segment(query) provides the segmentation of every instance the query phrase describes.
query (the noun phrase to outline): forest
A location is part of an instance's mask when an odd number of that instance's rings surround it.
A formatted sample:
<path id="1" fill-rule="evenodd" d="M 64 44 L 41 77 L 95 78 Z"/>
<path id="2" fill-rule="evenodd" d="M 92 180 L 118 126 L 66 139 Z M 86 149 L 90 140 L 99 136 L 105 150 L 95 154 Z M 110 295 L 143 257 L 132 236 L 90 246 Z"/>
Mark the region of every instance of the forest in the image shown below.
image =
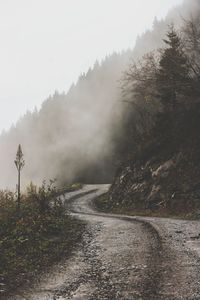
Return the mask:
<path id="1" fill-rule="evenodd" d="M 123 207 L 142 210 L 159 210 L 173 214 L 184 212 L 199 214 L 199 195 L 200 191 L 199 182 L 199 151 L 200 141 L 199 137 L 200 119 L 200 105 L 199 100 L 200 84 L 200 29 L 199 25 L 200 13 L 196 10 L 196 15 L 184 20 L 181 28 L 177 30 L 173 23 L 169 24 L 167 32 L 163 37 L 164 46 L 155 51 L 148 53 L 141 59 L 130 66 L 124 76 L 122 88 L 123 99 L 130 107 L 126 120 L 126 124 L 124 128 L 125 146 L 123 150 L 124 158 L 111 188 L 109 201 L 105 205 L 112 207 Z"/>

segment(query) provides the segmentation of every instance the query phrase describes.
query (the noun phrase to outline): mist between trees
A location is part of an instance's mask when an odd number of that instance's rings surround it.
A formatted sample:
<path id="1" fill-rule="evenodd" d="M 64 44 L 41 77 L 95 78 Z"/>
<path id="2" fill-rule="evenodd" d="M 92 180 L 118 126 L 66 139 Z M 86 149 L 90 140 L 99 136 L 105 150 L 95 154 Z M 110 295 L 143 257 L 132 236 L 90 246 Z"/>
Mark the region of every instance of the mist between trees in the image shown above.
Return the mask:
<path id="1" fill-rule="evenodd" d="M 194 79 L 193 84 L 198 81 L 199 71 L 199 33 L 195 23 L 199 21 L 199 4 L 197 0 L 183 2 L 182 6 L 171 11 L 165 20 L 154 20 L 153 29 L 146 32 L 138 38 L 134 49 L 125 51 L 119 54 L 115 53 L 100 63 L 96 63 L 86 74 L 82 74 L 76 84 L 72 85 L 68 93 L 59 94 L 57 91 L 44 102 L 40 111 L 28 112 L 7 132 L 2 134 L 0 138 L 0 160 L 1 174 L 0 187 L 14 188 L 16 183 L 16 173 L 13 158 L 19 142 L 23 147 L 26 160 L 26 166 L 23 171 L 23 178 L 22 185 L 26 186 L 31 180 L 38 184 L 44 179 L 57 178 L 60 183 L 78 181 L 90 183 L 97 182 L 111 182 L 121 160 L 130 147 L 140 148 L 139 139 L 145 139 L 146 135 L 154 122 L 154 117 L 158 110 L 163 109 L 161 85 L 159 90 L 155 77 L 161 65 L 161 60 L 164 49 L 147 55 L 141 60 L 142 55 L 159 48 L 169 46 L 164 42 L 169 24 L 174 23 L 174 31 L 178 39 L 180 49 L 187 62 L 189 80 Z M 197 29 L 196 44 L 192 44 L 192 26 Z M 140 59 L 140 63 L 134 63 L 130 61 Z M 177 89 L 177 103 L 180 102 Z"/>

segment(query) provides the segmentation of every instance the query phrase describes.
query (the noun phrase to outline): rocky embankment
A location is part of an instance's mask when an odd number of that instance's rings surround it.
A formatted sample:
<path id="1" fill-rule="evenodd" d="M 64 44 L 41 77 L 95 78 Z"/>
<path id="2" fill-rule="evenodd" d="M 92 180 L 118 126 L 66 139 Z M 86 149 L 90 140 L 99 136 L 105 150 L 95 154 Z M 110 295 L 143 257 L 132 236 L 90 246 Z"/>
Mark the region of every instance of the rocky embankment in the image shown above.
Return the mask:
<path id="1" fill-rule="evenodd" d="M 109 193 L 109 203 L 115 208 L 121 208 L 119 207 L 143 210 L 164 210 L 174 212 L 186 212 L 197 211 L 200 207 L 200 173 L 199 150 L 188 146 L 188 149 L 180 150 L 173 155 L 165 155 L 161 152 L 154 156 L 150 159 L 142 162 L 130 162 L 118 171 Z"/>

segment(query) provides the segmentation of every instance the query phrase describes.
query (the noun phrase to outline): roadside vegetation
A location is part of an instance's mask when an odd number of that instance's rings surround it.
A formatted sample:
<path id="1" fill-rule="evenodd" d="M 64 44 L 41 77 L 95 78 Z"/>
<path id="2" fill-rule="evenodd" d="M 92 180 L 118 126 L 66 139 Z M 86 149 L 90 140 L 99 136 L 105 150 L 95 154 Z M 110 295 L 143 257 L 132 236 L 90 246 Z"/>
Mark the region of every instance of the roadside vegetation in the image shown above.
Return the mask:
<path id="1" fill-rule="evenodd" d="M 162 209 L 157 210 L 145 209 L 135 209 L 131 207 L 121 203 L 117 203 L 110 201 L 109 193 L 106 193 L 94 199 L 94 203 L 93 201 L 95 207 L 99 212 L 126 215 L 132 216 L 151 217 L 157 217 L 166 218 L 190 220 L 200 220 L 200 209 L 196 210 L 197 209 L 191 209 L 187 211 L 182 211 L 172 210 L 170 211 L 164 208 Z"/>
<path id="2" fill-rule="evenodd" d="M 47 183 L 43 182 L 42 187 L 37 187 L 32 183 L 28 186 L 26 192 L 21 197 L 21 203 L 20 210 L 17 210 L 16 195 L 9 191 L 0 191 L 0 298 L 4 298 L 9 293 L 13 291 L 18 287 L 27 283 L 42 271 L 64 257 L 67 257 L 80 239 L 84 230 L 84 224 L 80 221 L 70 216 L 66 211 L 63 204 L 58 195 L 81 188 L 81 184 L 77 184 L 69 185 L 61 190 L 55 189 L 54 180 Z"/>

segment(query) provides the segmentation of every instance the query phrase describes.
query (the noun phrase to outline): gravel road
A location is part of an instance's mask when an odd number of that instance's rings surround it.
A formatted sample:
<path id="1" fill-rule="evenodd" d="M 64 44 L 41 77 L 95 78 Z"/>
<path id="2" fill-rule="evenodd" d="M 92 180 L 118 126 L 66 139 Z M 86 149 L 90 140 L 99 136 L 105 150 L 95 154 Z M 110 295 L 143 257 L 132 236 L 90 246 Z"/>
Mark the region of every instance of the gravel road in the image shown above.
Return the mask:
<path id="1" fill-rule="evenodd" d="M 83 299 L 90 300 L 100 299 L 104 300 L 131 299 L 200 299 L 200 221 L 187 221 L 158 218 L 150 218 L 119 216 L 97 213 L 92 205 L 92 200 L 108 190 L 109 185 L 87 185 L 80 191 L 66 194 L 62 199 L 76 217 L 86 221 L 88 225 L 83 240 L 78 249 L 75 250 L 70 259 L 63 261 L 25 291 L 8 299 L 13 300 L 42 300 Z"/>

